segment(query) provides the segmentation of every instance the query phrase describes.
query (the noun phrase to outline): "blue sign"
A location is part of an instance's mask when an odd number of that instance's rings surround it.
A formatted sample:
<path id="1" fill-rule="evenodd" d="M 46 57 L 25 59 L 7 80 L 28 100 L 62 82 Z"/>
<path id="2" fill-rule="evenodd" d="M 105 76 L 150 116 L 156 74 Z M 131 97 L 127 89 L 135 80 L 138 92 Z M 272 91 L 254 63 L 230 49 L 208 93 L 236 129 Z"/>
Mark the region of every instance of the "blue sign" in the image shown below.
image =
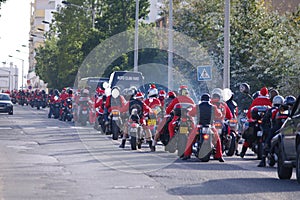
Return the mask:
<path id="1" fill-rule="evenodd" d="M 197 69 L 197 77 L 198 81 L 208 81 L 212 80 L 212 67 L 210 66 L 198 66 Z"/>

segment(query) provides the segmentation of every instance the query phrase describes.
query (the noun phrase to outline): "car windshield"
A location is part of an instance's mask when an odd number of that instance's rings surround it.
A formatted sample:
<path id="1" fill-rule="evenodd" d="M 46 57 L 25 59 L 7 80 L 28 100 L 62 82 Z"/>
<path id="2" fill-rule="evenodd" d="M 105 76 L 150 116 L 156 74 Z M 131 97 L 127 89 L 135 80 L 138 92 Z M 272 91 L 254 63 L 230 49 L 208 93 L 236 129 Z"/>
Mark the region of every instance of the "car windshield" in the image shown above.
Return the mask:
<path id="1" fill-rule="evenodd" d="M 10 100 L 9 96 L 4 94 L 0 94 L 0 100 Z"/>

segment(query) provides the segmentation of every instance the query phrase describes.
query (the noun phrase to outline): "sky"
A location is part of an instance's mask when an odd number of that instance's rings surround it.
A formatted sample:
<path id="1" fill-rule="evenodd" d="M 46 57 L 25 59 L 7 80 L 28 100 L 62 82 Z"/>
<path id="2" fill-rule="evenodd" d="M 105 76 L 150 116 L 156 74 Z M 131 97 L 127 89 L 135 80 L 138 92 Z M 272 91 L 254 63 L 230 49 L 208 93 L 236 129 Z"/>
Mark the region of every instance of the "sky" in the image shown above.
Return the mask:
<path id="1" fill-rule="evenodd" d="M 3 67 L 3 62 L 9 63 L 12 62 L 18 67 L 19 71 L 19 85 L 21 85 L 22 62 L 20 59 L 24 59 L 24 76 L 27 75 L 28 69 L 28 49 L 30 25 L 30 2 L 33 0 L 7 0 L 6 2 L 1 4 L 0 13 L 0 66 Z M 7 55 L 11 55 L 18 58 L 11 58 Z M 26 45 L 28 47 L 22 47 L 22 45 Z M 25 84 L 26 79 L 22 80 Z M 17 52 L 16 50 L 20 50 L 22 52 Z M 10 66 L 7 63 L 6 67 Z"/>

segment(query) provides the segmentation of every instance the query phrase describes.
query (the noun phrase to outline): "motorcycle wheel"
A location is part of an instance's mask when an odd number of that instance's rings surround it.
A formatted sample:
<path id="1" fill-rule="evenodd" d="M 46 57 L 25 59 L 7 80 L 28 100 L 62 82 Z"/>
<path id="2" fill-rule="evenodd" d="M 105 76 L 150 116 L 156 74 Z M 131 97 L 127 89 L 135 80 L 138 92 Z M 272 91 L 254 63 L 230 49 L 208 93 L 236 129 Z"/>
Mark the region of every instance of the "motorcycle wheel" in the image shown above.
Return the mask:
<path id="1" fill-rule="evenodd" d="M 114 140 L 118 140 L 119 133 L 119 129 L 118 125 L 114 122 L 112 122 L 111 133 L 112 131 L 112 139 Z"/>
<path id="2" fill-rule="evenodd" d="M 298 183 L 300 184 L 300 143 L 297 148 L 296 161 L 296 178 Z"/>
<path id="3" fill-rule="evenodd" d="M 179 134 L 178 136 L 177 149 L 177 155 L 180 157 L 183 155 L 186 147 L 187 139 L 187 135 L 183 134 Z"/>
<path id="4" fill-rule="evenodd" d="M 132 135 L 130 140 L 131 148 L 133 150 L 137 150 L 137 138 L 133 136 Z"/>
<path id="5" fill-rule="evenodd" d="M 225 150 L 225 154 L 228 156 L 233 156 L 235 152 L 236 146 L 235 147 L 236 139 L 235 133 L 231 132 L 230 134 L 231 138 L 231 142 L 230 140 L 229 143 L 228 149 Z"/>

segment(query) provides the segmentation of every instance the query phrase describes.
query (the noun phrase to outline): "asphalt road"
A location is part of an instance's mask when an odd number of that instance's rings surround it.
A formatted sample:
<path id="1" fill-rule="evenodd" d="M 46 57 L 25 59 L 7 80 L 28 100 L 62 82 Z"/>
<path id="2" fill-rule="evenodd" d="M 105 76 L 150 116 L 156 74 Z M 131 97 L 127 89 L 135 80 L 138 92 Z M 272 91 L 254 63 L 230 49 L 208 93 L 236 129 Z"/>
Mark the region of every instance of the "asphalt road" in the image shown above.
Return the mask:
<path id="1" fill-rule="evenodd" d="M 291 180 L 281 180 L 277 178 L 276 168 L 260 168 L 256 167 L 259 161 L 255 160 L 255 156 L 248 150 L 247 154 L 244 159 L 236 156 L 230 157 L 225 157 L 226 163 L 220 163 L 215 160 L 211 160 L 207 163 L 202 163 L 194 158 L 187 161 L 183 161 L 177 158 L 176 154 L 166 153 L 160 145 L 155 153 L 150 151 L 145 144 L 141 150 L 131 151 L 128 142 L 125 149 L 118 149 L 119 141 L 112 141 L 109 136 L 102 135 L 91 127 L 79 127 L 70 122 L 64 122 L 54 119 L 47 119 L 47 109 L 41 110 L 32 109 L 31 107 L 15 105 L 14 110 L 14 115 L 0 114 L 0 199 L 81 199 L 132 199 L 175 199 L 179 200 L 186 199 L 257 199 L 300 199 L 300 187 L 295 178 L 295 171 Z"/>

